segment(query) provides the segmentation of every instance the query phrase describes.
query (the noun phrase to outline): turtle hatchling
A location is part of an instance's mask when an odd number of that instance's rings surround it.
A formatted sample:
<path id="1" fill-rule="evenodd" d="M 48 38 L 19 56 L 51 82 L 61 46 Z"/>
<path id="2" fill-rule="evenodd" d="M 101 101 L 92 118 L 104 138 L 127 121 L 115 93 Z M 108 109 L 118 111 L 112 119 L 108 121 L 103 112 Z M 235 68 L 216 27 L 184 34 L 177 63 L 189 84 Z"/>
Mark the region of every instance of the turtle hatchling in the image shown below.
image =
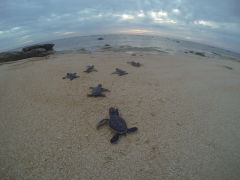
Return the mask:
<path id="1" fill-rule="evenodd" d="M 111 73 L 113 74 L 118 74 L 120 76 L 128 74 L 127 72 L 118 68 L 115 69 L 115 72 Z"/>
<path id="2" fill-rule="evenodd" d="M 121 135 L 126 135 L 128 133 L 134 132 L 138 130 L 138 128 L 136 127 L 128 128 L 124 119 L 121 117 L 120 116 L 117 108 L 115 108 L 111 107 L 109 110 L 109 119 L 104 119 L 100 121 L 97 125 L 97 129 L 101 126 L 105 124 L 108 124 L 110 128 L 111 128 L 115 131 L 115 135 L 111 138 L 110 142 L 112 143 L 116 143 Z"/>
<path id="3" fill-rule="evenodd" d="M 111 92 L 107 89 L 101 87 L 103 86 L 100 84 L 99 83 L 96 87 L 92 87 L 88 88 L 91 89 L 91 94 L 86 95 L 89 97 L 105 97 L 105 94 L 102 94 L 102 92 Z"/>
<path id="4" fill-rule="evenodd" d="M 85 68 L 87 69 L 83 72 L 89 73 L 94 71 L 98 72 L 97 71 L 94 67 L 94 65 L 89 65 Z"/>
<path id="5" fill-rule="evenodd" d="M 76 74 L 78 73 L 67 73 L 65 77 L 61 78 L 64 79 L 68 79 L 72 80 L 76 78 L 81 77 Z"/>
<path id="6" fill-rule="evenodd" d="M 133 65 L 131 66 L 139 67 L 142 65 L 138 62 L 132 61 L 131 62 L 127 62 L 127 63 Z"/>

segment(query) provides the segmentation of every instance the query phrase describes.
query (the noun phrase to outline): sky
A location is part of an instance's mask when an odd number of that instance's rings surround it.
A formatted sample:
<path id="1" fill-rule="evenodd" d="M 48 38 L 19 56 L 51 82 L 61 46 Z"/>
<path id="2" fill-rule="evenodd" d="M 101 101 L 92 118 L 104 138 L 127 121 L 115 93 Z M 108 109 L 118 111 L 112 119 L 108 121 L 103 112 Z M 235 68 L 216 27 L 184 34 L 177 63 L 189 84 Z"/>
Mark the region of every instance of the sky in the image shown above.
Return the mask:
<path id="1" fill-rule="evenodd" d="M 0 0 L 0 51 L 23 46 L 35 43 L 75 36 L 88 35 L 110 34 L 114 33 L 123 34 L 123 33 L 130 34 L 157 35 L 189 40 L 220 47 L 238 52 L 240 52 L 240 0 L 159 0 L 66 0 Z"/>

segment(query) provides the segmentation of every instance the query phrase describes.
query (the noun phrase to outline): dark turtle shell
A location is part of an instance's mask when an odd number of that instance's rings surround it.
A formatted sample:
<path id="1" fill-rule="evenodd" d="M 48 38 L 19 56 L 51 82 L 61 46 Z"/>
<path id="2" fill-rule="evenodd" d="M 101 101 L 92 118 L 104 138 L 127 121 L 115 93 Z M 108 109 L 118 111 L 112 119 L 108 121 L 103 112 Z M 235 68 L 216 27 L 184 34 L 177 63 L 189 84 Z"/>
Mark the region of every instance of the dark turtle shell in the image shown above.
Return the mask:
<path id="1" fill-rule="evenodd" d="M 102 92 L 102 86 L 100 83 L 98 86 L 92 89 L 92 95 L 96 95 L 96 96 L 101 94 Z"/>
<path id="2" fill-rule="evenodd" d="M 83 72 L 91 73 L 89 72 L 96 71 L 94 68 L 94 65 L 91 65 L 87 66 L 85 71 Z"/>
<path id="3" fill-rule="evenodd" d="M 110 118 L 109 122 L 109 126 L 117 132 L 122 134 L 127 132 L 127 126 L 125 120 L 119 116 L 118 109 L 110 108 L 109 111 Z"/>

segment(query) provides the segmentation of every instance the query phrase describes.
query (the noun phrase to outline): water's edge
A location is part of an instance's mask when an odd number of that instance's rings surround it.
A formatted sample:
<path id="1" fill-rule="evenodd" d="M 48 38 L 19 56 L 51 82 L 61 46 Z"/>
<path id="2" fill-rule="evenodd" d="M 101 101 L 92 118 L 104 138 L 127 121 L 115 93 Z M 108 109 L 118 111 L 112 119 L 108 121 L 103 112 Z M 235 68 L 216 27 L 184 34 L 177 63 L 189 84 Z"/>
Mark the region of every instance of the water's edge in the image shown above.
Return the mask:
<path id="1" fill-rule="evenodd" d="M 57 51 L 70 51 L 74 50 L 95 51 L 103 51 L 107 50 L 118 51 L 131 51 L 136 52 L 134 51 L 151 52 L 167 52 L 173 54 L 178 52 L 189 53 L 202 53 L 207 56 L 216 56 L 227 57 L 236 59 L 240 59 L 240 54 L 238 53 L 211 46 L 198 43 L 190 41 L 173 39 L 174 38 L 169 38 L 157 36 L 141 35 L 128 35 L 118 34 L 120 35 L 112 34 L 108 35 L 101 35 L 81 36 L 61 39 L 49 41 L 44 43 L 55 43 L 54 49 Z M 98 40 L 101 36 L 102 40 Z M 14 50 L 21 50 L 21 48 L 17 48 L 19 49 Z"/>

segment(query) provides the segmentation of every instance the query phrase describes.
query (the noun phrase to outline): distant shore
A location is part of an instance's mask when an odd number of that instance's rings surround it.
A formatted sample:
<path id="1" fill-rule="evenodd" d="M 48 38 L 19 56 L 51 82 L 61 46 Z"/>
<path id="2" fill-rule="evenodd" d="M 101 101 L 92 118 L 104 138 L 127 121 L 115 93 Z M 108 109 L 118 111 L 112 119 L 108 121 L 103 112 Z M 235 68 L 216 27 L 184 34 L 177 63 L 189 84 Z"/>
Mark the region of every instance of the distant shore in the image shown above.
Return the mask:
<path id="1" fill-rule="evenodd" d="M 240 112 L 240 63 L 217 56 L 202 56 L 195 53 L 173 53 L 158 51 L 151 53 L 143 51 L 115 51 L 109 48 L 99 52 L 93 52 L 86 49 L 66 53 L 62 52 L 45 57 L 31 58 L 14 62 L 4 63 L 0 67 L 0 179 L 99 179 L 148 179 L 238 179 L 240 175 L 239 170 L 240 163 L 239 159 L 240 140 L 239 122 Z M 108 107 L 118 107 L 121 115 L 126 121 L 129 127 L 138 126 L 138 132 L 121 137 L 118 143 L 112 146 L 109 141 L 114 134 L 107 126 L 96 131 L 96 125 L 100 120 L 108 117 Z M 100 83 L 109 90 L 105 97 L 95 98 L 87 97 L 90 87 L 95 86 Z M 87 74 L 83 72 L 86 66 L 93 64 L 98 71 Z M 112 73 L 117 67 L 128 72 L 126 76 L 118 76 Z M 68 73 L 77 73 L 80 77 L 73 80 L 62 79 Z M 138 68 L 129 65 L 128 61 L 137 61 L 144 65 Z"/>

